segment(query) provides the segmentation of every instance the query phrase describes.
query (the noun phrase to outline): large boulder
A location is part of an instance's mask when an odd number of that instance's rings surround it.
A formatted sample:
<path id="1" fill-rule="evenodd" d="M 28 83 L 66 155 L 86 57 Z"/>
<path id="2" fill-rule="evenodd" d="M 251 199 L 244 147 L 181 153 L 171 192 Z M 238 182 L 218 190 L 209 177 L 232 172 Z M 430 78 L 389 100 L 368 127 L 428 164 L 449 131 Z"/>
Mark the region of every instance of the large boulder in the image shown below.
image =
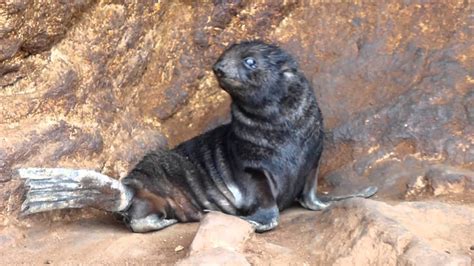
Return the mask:
<path id="1" fill-rule="evenodd" d="M 381 187 L 380 196 L 391 198 L 404 198 L 417 181 L 435 173 L 433 167 L 455 168 L 462 172 L 474 170 L 473 138 L 474 132 L 473 58 L 472 18 L 470 5 L 467 1 L 427 3 L 328 3 L 321 1 L 304 4 L 297 1 L 216 1 L 197 4 L 191 1 L 63 1 L 48 5 L 42 1 L 8 0 L 0 3 L 0 195 L 0 209 L 6 216 L 16 211 L 21 192 L 14 169 L 24 166 L 72 167 L 93 169 L 118 178 L 126 174 L 146 151 L 160 147 L 172 146 L 227 121 L 229 98 L 218 86 L 211 71 L 211 65 L 228 44 L 245 39 L 261 39 L 277 43 L 295 55 L 309 80 L 313 83 L 325 120 L 327 136 L 320 174 L 328 189 L 350 190 L 373 182 Z"/>
<path id="2" fill-rule="evenodd" d="M 470 229 L 474 224 L 474 211 L 472 207 L 435 202 L 405 202 L 392 206 L 386 203 L 363 199 L 353 199 L 336 203 L 327 210 L 321 213 L 297 210 L 291 210 L 289 214 L 282 216 L 281 226 L 275 231 L 261 235 L 255 235 L 249 238 L 249 234 L 239 218 L 220 215 L 207 216 L 201 225 L 190 247 L 190 256 L 181 261 L 181 265 L 246 265 L 250 263 L 254 265 L 467 265 L 471 265 L 474 258 L 472 242 L 474 231 Z M 223 222 L 227 224 L 226 230 L 221 229 Z M 203 238 L 207 238 L 206 245 L 202 245 Z M 217 241 L 215 235 L 221 236 Z"/>

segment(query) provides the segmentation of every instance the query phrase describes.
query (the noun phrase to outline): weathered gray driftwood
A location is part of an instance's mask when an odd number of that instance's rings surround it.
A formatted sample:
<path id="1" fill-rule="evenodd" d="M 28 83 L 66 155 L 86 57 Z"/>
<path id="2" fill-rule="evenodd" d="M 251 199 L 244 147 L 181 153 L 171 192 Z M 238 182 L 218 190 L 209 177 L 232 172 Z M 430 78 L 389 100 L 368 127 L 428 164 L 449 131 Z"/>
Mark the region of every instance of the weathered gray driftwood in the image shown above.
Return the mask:
<path id="1" fill-rule="evenodd" d="M 113 212 L 120 211 L 126 209 L 129 205 L 133 196 L 133 192 L 117 180 L 97 172 L 90 170 L 81 170 L 62 168 L 24 168 L 18 170 L 20 177 L 25 180 L 25 184 L 27 188 L 26 199 L 22 204 L 21 211 L 23 215 L 59 209 L 91 207 Z"/>

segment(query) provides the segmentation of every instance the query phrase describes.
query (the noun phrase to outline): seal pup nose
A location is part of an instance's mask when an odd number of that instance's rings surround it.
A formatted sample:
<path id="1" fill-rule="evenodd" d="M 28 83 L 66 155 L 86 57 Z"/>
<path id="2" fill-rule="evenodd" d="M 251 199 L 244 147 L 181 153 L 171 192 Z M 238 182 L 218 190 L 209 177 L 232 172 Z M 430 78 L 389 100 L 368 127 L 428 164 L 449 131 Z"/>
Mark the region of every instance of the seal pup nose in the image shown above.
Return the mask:
<path id="1" fill-rule="evenodd" d="M 218 78 L 221 78 L 225 76 L 225 73 L 223 69 L 224 66 L 221 60 L 220 62 L 218 62 L 213 66 L 213 70 L 215 74 Z"/>

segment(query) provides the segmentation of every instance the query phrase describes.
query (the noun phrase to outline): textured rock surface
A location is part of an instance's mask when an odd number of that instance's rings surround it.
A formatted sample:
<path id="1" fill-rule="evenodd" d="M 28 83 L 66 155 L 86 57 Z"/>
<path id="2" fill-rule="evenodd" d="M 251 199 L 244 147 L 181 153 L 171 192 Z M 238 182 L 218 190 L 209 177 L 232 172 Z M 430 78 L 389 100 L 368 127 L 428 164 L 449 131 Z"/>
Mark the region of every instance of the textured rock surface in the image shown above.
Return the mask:
<path id="1" fill-rule="evenodd" d="M 211 212 L 205 216 L 201 222 L 197 233 L 190 248 L 190 255 L 194 255 L 198 253 L 203 252 L 217 248 L 223 248 L 232 251 L 242 251 L 245 243 L 253 233 L 254 230 L 251 224 L 237 217 L 232 216 L 217 212 Z"/>
<path id="2" fill-rule="evenodd" d="M 305 73 L 315 86 L 326 121 L 328 135 L 322 175 L 332 186 L 373 182 L 394 190 L 385 180 L 396 180 L 402 175 L 412 177 L 420 169 L 434 163 L 443 163 L 473 170 L 474 153 L 473 144 L 473 40 L 468 27 L 473 22 L 468 2 L 422 4 L 377 3 L 359 4 L 343 4 L 316 3 L 305 5 L 290 1 L 253 3 L 237 1 L 200 4 L 179 1 L 165 2 L 139 1 L 135 2 L 81 1 L 47 4 L 37 1 L 14 0 L 0 3 L 1 24 L 0 33 L 0 174 L 2 181 L 12 178 L 12 169 L 23 165 L 91 168 L 113 176 L 123 176 L 145 151 L 161 146 L 173 145 L 226 121 L 229 98 L 219 89 L 209 68 L 225 46 L 232 42 L 244 39 L 260 38 L 278 43 L 295 55 Z"/>
<path id="3" fill-rule="evenodd" d="M 370 200 L 358 199 L 353 199 L 338 203 L 323 213 L 316 215 L 306 212 L 295 212 L 287 215 L 283 222 L 281 231 L 257 236 L 248 242 L 244 253 L 253 265 L 295 264 L 318 265 L 471 265 L 474 258 L 474 253 L 471 249 L 474 232 L 471 228 L 474 224 L 474 209 L 471 207 L 432 202 L 407 202 L 391 206 L 385 203 Z"/>
<path id="4" fill-rule="evenodd" d="M 295 55 L 307 77 L 314 85 L 325 119 L 327 129 L 326 148 L 321 169 L 322 189 L 342 193 L 371 182 L 381 187 L 378 197 L 392 200 L 433 198 L 473 204 L 474 140 L 474 51 L 472 3 L 464 1 L 384 3 L 380 1 L 358 4 L 315 1 L 305 4 L 295 1 L 215 1 L 197 4 L 192 1 L 99 1 L 85 0 L 52 2 L 20 0 L 0 1 L 0 227 L 21 226 L 36 220 L 18 220 L 16 216 L 22 194 L 21 184 L 15 178 L 14 169 L 23 166 L 35 166 L 89 168 L 116 177 L 123 176 L 146 151 L 159 147 L 171 146 L 227 121 L 229 98 L 218 87 L 209 67 L 228 44 L 244 39 L 258 38 L 277 43 Z M 273 246 L 273 257 L 291 253 L 287 249 Z M 70 213 L 62 212 L 54 215 L 39 215 L 37 220 L 61 217 Z M 11 238 L 0 236 L 0 243 Z"/>
<path id="5" fill-rule="evenodd" d="M 394 206 L 370 200 L 354 199 L 336 205 L 328 211 L 318 223 L 320 223 L 319 234 L 312 236 L 311 244 L 322 248 L 311 251 L 325 264 L 338 265 L 365 265 L 370 264 L 399 265 L 471 265 L 472 255 L 469 250 L 474 235 L 474 231 L 470 229 L 474 224 L 474 209 L 441 203 L 412 202 L 402 203 Z"/>
<path id="6" fill-rule="evenodd" d="M 246 242 L 250 235 L 248 230 L 241 230 L 242 219 L 221 215 L 207 216 L 199 229 L 190 248 L 190 257 L 182 261 L 183 264 L 203 265 L 210 262 L 228 263 L 234 261 L 234 265 L 245 265 L 245 256 L 253 265 L 294 264 L 341 265 L 471 265 L 474 255 L 471 249 L 474 236 L 474 211 L 472 207 L 435 202 L 406 202 L 393 206 L 380 202 L 362 199 L 353 199 L 337 203 L 319 215 L 313 215 L 309 212 L 292 213 L 292 220 L 283 221 L 284 231 L 255 236 Z M 227 231 L 222 231 L 222 223 L 228 224 Z M 222 236 L 216 240 L 215 236 Z M 202 239 L 207 239 L 204 244 Z"/>
<path id="7" fill-rule="evenodd" d="M 213 265 L 217 266 L 221 265 L 230 266 L 245 266 L 250 265 L 243 254 L 239 253 L 223 248 L 215 248 L 205 252 L 196 254 L 186 258 L 176 264 L 177 265 L 185 266 L 186 265 Z"/>
<path id="8" fill-rule="evenodd" d="M 254 230 L 249 223 L 239 218 L 216 212 L 211 212 L 204 217 L 190 247 L 189 253 L 189 257 L 179 263 L 179 265 L 209 265 L 210 263 L 213 265 L 250 265 L 243 254 L 244 248 L 247 241 L 252 235 Z"/>
<path id="9" fill-rule="evenodd" d="M 52 263 L 59 264 L 173 264 L 178 262 L 182 265 L 250 265 L 471 265 L 474 260 L 474 230 L 474 206 L 435 202 L 407 202 L 390 205 L 385 203 L 371 200 L 354 199 L 337 203 L 325 212 L 312 212 L 296 208 L 283 212 L 279 229 L 262 234 L 255 234 L 246 241 L 237 241 L 238 248 L 232 248 L 237 239 L 243 239 L 249 236 L 247 230 L 234 230 L 241 220 L 231 216 L 226 232 L 222 231 L 221 221 L 226 220 L 216 216 L 201 226 L 211 233 L 211 238 L 206 248 L 198 251 L 193 247 L 193 236 L 198 241 L 203 235 L 199 231 L 198 224 L 180 224 L 155 233 L 145 234 L 132 234 L 108 217 L 96 212 L 86 218 L 69 217 L 63 213 L 60 219 L 55 221 L 45 220 L 27 225 L 23 228 L 7 227 L 0 230 L 0 261 L 10 264 Z M 212 236 L 219 233 L 226 236 L 216 241 Z"/>

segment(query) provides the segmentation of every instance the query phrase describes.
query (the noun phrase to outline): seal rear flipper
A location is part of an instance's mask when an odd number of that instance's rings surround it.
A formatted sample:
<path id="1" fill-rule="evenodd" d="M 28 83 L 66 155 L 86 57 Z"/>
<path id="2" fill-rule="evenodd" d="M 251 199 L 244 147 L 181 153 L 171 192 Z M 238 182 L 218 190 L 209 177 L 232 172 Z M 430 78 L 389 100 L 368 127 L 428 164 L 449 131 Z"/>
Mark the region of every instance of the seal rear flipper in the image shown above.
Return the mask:
<path id="1" fill-rule="evenodd" d="M 357 192 L 345 195 L 333 196 L 328 195 L 320 196 L 320 199 L 325 202 L 336 201 L 352 198 L 356 197 L 369 198 L 376 194 L 378 190 L 379 189 L 375 186 L 369 186 Z"/>
<path id="2" fill-rule="evenodd" d="M 175 224 L 179 221 L 175 219 L 163 219 L 158 216 L 160 215 L 155 214 L 151 214 L 143 218 L 139 218 L 131 219 L 129 223 L 127 225 L 130 229 L 132 231 L 136 233 L 143 233 L 155 231 L 160 230 L 171 225 Z"/>
<path id="3" fill-rule="evenodd" d="M 133 191 L 124 185 L 119 181 L 94 171 L 88 170 L 81 170 L 62 168 L 24 168 L 18 170 L 20 177 L 25 180 L 26 192 L 26 198 L 21 207 L 21 214 L 23 215 L 59 209 L 91 207 L 107 211 L 114 212 L 122 211 L 128 207 L 133 197 Z"/>

